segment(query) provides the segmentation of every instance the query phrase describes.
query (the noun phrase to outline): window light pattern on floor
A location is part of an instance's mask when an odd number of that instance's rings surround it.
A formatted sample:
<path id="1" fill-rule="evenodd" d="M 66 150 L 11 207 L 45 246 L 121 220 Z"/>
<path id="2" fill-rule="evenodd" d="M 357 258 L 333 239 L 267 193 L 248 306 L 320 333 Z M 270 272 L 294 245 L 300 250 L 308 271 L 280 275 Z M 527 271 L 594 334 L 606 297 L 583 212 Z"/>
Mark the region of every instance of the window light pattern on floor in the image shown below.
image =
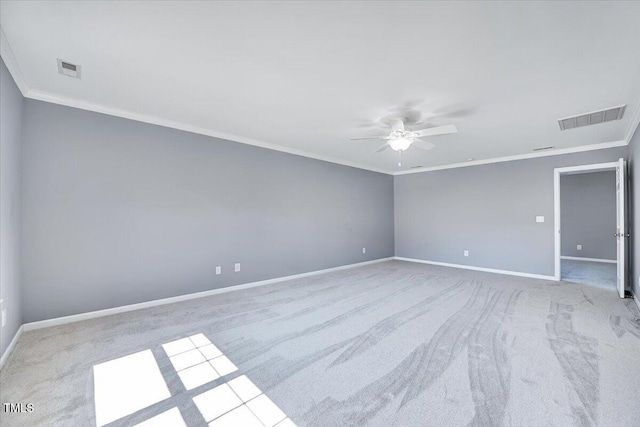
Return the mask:
<path id="1" fill-rule="evenodd" d="M 94 365 L 93 369 L 94 377 L 94 399 L 96 415 L 96 425 L 100 427 L 168 398 L 171 396 L 163 376 L 151 351 L 146 350 Z"/>
<path id="2" fill-rule="evenodd" d="M 187 427 L 184 421 L 178 408 L 174 408 L 171 409 L 153 417 L 141 423 L 137 424 L 132 427 Z"/>
<path id="3" fill-rule="evenodd" d="M 273 403 L 247 376 L 243 375 L 192 398 L 209 427 L 232 427 L 236 426 L 251 427 L 290 427 L 295 425 L 278 406 Z"/>
<path id="4" fill-rule="evenodd" d="M 164 344 L 163 347 L 173 366 L 186 389 L 190 390 L 229 374 L 236 371 L 237 367 L 213 344 L 209 340 L 203 333 L 198 334 Z"/>
<path id="5" fill-rule="evenodd" d="M 242 375 L 194 397 L 193 400 L 203 417 L 210 427 L 233 427 L 237 426 L 250 427 L 290 427 L 295 425 L 246 375 Z M 236 371 L 237 367 L 202 333 L 167 343 L 162 346 L 187 390 L 190 390 Z"/>
<path id="6" fill-rule="evenodd" d="M 185 402 L 184 397 L 191 398 L 209 427 L 295 427 L 294 423 L 245 375 L 237 376 L 230 380 L 222 378 L 239 370 L 204 334 L 200 333 L 163 344 L 163 348 L 186 390 L 181 392 L 183 396 L 180 401 Z M 177 403 L 169 390 L 164 374 L 161 370 L 152 351 L 148 349 L 93 366 L 94 380 L 94 395 L 97 427 L 103 427 L 115 421 L 136 427 L 188 427 L 181 413 L 183 408 Z M 203 392 L 195 389 L 217 379 L 218 385 Z M 156 405 L 143 420 L 135 412 Z"/>

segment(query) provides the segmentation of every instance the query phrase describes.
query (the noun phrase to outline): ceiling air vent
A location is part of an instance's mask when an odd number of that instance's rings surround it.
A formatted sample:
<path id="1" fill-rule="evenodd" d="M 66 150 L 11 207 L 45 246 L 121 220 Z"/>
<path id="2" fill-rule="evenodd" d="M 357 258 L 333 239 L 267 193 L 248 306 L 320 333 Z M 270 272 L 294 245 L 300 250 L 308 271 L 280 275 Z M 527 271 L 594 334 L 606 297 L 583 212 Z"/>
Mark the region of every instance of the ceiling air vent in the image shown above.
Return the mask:
<path id="1" fill-rule="evenodd" d="M 57 59 L 58 68 L 59 74 L 75 78 L 80 79 L 81 75 L 81 66 L 59 59 Z"/>
<path id="2" fill-rule="evenodd" d="M 615 107 L 608 109 L 582 114 L 577 116 L 560 119 L 558 121 L 561 130 L 566 130 L 591 125 L 622 119 L 626 108 L 626 104 L 621 106 Z"/>

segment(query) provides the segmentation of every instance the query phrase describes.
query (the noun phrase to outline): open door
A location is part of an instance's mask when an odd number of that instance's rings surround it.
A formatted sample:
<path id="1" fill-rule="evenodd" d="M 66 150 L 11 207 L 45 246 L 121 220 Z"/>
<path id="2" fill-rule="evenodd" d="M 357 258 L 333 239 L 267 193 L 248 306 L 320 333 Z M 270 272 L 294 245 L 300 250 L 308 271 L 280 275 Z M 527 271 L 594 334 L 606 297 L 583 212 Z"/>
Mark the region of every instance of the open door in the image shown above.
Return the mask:
<path id="1" fill-rule="evenodd" d="M 616 215 L 617 231 L 616 235 L 617 243 L 617 287 L 620 298 L 625 298 L 626 280 L 626 245 L 627 241 L 626 220 L 626 161 L 621 158 L 616 169 L 616 195 L 617 217 Z"/>

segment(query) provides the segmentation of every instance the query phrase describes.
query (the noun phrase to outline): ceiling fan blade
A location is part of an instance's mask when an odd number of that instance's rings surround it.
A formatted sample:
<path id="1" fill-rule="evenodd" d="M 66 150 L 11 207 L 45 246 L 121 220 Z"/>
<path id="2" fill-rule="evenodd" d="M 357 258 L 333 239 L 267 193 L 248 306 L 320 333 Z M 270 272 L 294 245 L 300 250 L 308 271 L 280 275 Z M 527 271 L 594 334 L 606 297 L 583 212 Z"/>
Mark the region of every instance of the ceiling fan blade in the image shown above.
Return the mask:
<path id="1" fill-rule="evenodd" d="M 390 144 L 386 143 L 385 144 L 376 150 L 375 153 L 379 153 L 386 150 L 388 147 L 389 149 L 389 145 Z"/>
<path id="2" fill-rule="evenodd" d="M 441 126 L 414 131 L 417 137 L 430 136 L 440 135 L 445 134 L 456 133 L 457 129 L 455 125 L 444 125 L 446 126 Z"/>
<path id="3" fill-rule="evenodd" d="M 359 140 L 376 139 L 380 139 L 387 140 L 392 138 L 388 136 L 372 136 L 370 137 L 354 137 L 349 139 L 352 140 Z"/>
<path id="4" fill-rule="evenodd" d="M 435 147 L 435 144 L 426 141 L 420 140 L 414 140 L 413 144 L 411 145 L 422 150 L 429 150 Z"/>

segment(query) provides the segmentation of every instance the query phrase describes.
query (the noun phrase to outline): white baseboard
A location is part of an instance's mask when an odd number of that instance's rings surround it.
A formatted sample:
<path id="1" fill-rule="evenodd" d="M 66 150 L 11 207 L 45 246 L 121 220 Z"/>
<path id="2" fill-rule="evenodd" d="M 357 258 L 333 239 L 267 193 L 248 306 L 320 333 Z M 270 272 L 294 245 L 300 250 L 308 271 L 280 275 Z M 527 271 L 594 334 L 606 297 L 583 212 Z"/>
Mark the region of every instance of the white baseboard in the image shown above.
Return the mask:
<path id="1" fill-rule="evenodd" d="M 6 349 L 0 358 L 0 368 L 1 370 L 16 345 L 17 342 L 23 331 L 23 325 L 21 325 L 11 341 Z"/>
<path id="2" fill-rule="evenodd" d="M 543 275 L 528 273 L 503 270 L 465 265 L 439 262 L 417 259 L 401 257 L 394 257 L 395 260 L 419 263 L 455 268 L 478 271 L 500 274 L 531 278 L 547 280 L 555 280 L 554 276 Z"/>
<path id="3" fill-rule="evenodd" d="M 610 263 L 617 264 L 617 260 L 606 259 L 592 258 L 580 257 L 566 256 L 562 256 L 559 258 L 568 260 L 585 261 L 595 262 L 606 263 Z"/>
<path id="4" fill-rule="evenodd" d="M 142 309 L 210 296 L 239 290 L 252 288 L 290 280 L 308 277 L 382 262 L 395 259 L 392 257 L 357 263 L 304 273 L 271 279 L 216 289 L 173 297 L 155 300 L 123 306 L 89 312 L 28 323 L 26 323 L 21 327 L 26 331 L 49 327 L 117 314 Z"/>

